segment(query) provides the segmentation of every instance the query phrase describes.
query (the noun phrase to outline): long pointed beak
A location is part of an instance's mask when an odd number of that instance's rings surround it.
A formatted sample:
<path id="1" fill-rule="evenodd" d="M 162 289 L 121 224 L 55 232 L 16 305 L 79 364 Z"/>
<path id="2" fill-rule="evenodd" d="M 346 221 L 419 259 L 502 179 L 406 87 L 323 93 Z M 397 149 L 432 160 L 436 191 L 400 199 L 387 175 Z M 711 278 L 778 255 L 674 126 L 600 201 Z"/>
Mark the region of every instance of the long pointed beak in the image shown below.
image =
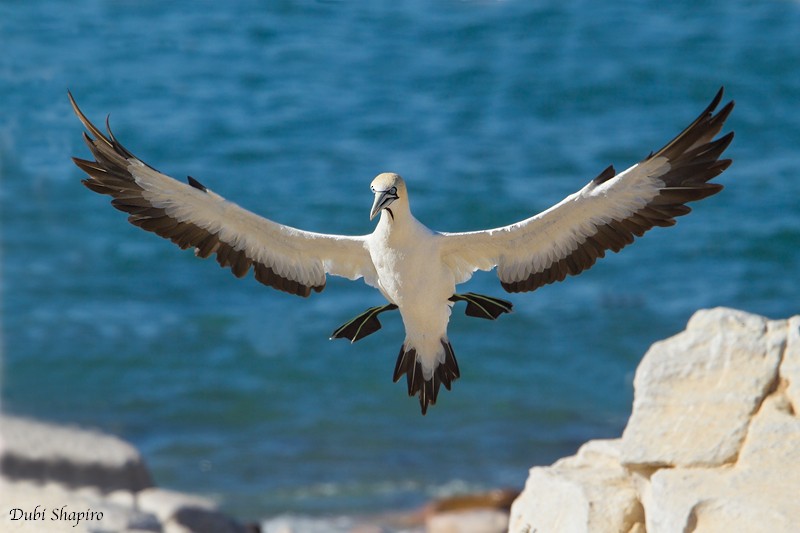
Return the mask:
<path id="1" fill-rule="evenodd" d="M 380 212 L 381 208 L 380 203 L 381 205 L 382 198 L 385 193 L 375 193 L 374 201 L 369 216 L 370 220 L 374 219 L 375 216 Z"/>
<path id="2" fill-rule="evenodd" d="M 375 197 L 370 214 L 370 221 L 383 209 L 393 202 L 397 198 L 388 191 L 378 191 L 375 193 Z"/>

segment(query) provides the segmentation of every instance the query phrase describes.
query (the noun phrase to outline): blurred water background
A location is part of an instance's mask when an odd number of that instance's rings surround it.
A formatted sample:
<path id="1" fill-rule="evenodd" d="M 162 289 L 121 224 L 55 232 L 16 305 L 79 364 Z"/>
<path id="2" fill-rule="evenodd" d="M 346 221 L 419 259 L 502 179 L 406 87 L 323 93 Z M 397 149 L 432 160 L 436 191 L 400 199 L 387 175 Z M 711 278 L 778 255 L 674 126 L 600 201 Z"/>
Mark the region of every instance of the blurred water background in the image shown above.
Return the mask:
<path id="1" fill-rule="evenodd" d="M 136 443 L 160 486 L 210 495 L 239 517 L 255 519 L 281 514 L 326 515 L 412 508 L 434 497 L 497 487 L 522 487 L 529 467 L 570 454 L 586 439 L 619 436 L 631 409 L 633 372 L 650 343 L 680 331 L 696 309 L 727 305 L 779 319 L 800 312 L 800 178 L 797 174 L 800 139 L 800 2 L 780 0 L 573 2 L 551 1 L 271 1 L 37 0 L 0 3 L 0 201 L 2 233 L 3 408 L 8 412 L 101 428 Z M 380 171 L 397 171 L 408 180 L 416 217 L 437 230 L 456 231 L 504 225 L 538 212 L 578 189 L 611 162 L 621 171 L 672 138 L 702 110 L 721 85 L 738 104 L 727 127 L 736 131 L 722 193 L 699 204 L 672 229 L 655 229 L 621 254 L 612 254 L 579 277 L 521 295 L 504 295 L 493 273 L 477 275 L 465 289 L 510 298 L 516 312 L 494 323 L 469 319 L 458 306 L 449 327 L 463 376 L 426 416 L 390 376 L 403 335 L 399 315 L 383 315 L 384 330 L 356 344 L 327 340 L 332 329 L 369 306 L 383 303 L 379 293 L 359 283 L 330 278 L 326 291 L 304 300 L 243 280 L 126 223 L 124 216 L 85 188 L 70 156 L 88 157 L 65 93 L 70 89 L 87 114 L 99 124 L 110 111 L 115 134 L 128 148 L 155 167 L 181 179 L 190 174 L 229 199 L 282 223 L 317 231 L 364 234 L 371 231 L 369 181 Z"/>

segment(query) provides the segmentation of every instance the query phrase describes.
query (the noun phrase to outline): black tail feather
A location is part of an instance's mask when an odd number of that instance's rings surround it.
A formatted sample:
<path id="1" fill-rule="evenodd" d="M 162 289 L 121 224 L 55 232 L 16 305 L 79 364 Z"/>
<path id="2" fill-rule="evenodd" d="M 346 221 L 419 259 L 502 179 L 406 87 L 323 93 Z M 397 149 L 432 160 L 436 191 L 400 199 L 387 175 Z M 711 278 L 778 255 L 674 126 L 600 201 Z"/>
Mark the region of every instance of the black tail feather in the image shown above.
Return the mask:
<path id="1" fill-rule="evenodd" d="M 513 305 L 511 302 L 502 299 L 470 292 L 465 294 L 455 294 L 449 299 L 454 302 L 461 301 L 466 301 L 467 305 L 465 313 L 468 316 L 493 320 L 497 319 L 502 314 L 512 312 Z"/>
<path id="2" fill-rule="evenodd" d="M 408 350 L 405 349 L 405 345 L 402 345 L 397 359 L 393 377 L 393 382 L 397 382 L 403 375 L 412 370 L 416 360 L 416 350 L 412 349 Z"/>
<path id="3" fill-rule="evenodd" d="M 425 380 L 423 374 L 421 363 L 417 359 L 417 351 L 413 348 L 406 349 L 405 344 L 401 348 L 397 360 L 392 381 L 397 382 L 405 373 L 407 381 L 408 396 L 418 395 L 422 414 L 425 415 L 429 405 L 435 405 L 441 385 L 443 384 L 447 390 L 451 389 L 451 383 L 460 377 L 460 372 L 452 346 L 447 340 L 441 340 L 445 353 L 445 361 L 436 367 L 432 379 Z"/>
<path id="4" fill-rule="evenodd" d="M 442 344 L 445 350 L 445 359 L 444 364 L 439 365 L 436 369 L 435 373 L 448 391 L 451 389 L 451 383 L 460 377 L 460 372 L 452 346 L 449 342 L 442 340 Z"/>

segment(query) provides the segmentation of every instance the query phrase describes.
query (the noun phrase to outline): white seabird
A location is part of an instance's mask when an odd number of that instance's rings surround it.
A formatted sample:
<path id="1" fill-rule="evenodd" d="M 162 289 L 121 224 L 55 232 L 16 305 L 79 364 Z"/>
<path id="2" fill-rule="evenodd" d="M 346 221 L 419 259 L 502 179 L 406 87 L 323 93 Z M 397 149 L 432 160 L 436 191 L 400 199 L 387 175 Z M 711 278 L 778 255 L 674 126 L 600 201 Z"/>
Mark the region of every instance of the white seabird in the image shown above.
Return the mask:
<path id="1" fill-rule="evenodd" d="M 586 270 L 609 249 L 616 252 L 654 226 L 669 226 L 691 210 L 685 204 L 720 192 L 722 185 L 708 182 L 729 167 L 731 160 L 719 158 L 734 137 L 731 132 L 715 140 L 734 105 L 732 100 L 714 115 L 723 95 L 721 88 L 709 106 L 682 132 L 662 148 L 618 175 L 611 165 L 581 189 L 545 211 L 515 224 L 488 230 L 459 233 L 433 232 L 412 215 L 405 181 L 395 173 L 381 173 L 371 183 L 374 199 L 369 217 L 381 216 L 372 234 L 361 236 L 330 235 L 305 231 L 273 222 L 231 203 L 188 176 L 188 185 L 161 173 L 138 159 L 115 139 L 106 120 L 107 136 L 90 122 L 69 94 L 73 109 L 91 135 L 83 136 L 95 160 L 72 159 L 89 177 L 82 182 L 91 190 L 112 196 L 112 206 L 129 214 L 129 222 L 168 239 L 204 258 L 216 253 L 217 262 L 241 278 L 253 267 L 256 281 L 280 290 L 306 297 L 325 288 L 327 274 L 363 280 L 380 291 L 389 303 L 368 310 L 335 331 L 331 338 L 347 338 L 354 342 L 379 329 L 378 313 L 399 308 L 406 331 L 393 376 L 395 382 L 406 374 L 409 396 L 418 395 L 423 415 L 436 400 L 441 384 L 448 389 L 460 373 L 446 330 L 454 301 L 467 301 L 467 315 L 492 319 L 511 310 L 511 302 L 474 293 L 456 294 L 456 286 L 469 280 L 475 271 L 496 269 L 502 286 L 508 292 L 530 291 Z"/>

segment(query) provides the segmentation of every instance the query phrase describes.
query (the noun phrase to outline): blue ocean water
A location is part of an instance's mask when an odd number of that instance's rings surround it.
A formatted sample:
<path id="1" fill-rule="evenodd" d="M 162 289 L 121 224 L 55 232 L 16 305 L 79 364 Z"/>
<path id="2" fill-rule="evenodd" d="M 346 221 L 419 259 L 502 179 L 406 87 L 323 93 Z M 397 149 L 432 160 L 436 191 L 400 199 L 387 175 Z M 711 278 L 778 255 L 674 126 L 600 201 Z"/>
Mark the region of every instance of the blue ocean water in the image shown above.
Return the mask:
<path id="1" fill-rule="evenodd" d="M 800 2 L 784 0 L 688 2 L 481 2 L 207 1 L 41 0 L 0 3 L 0 218 L 2 241 L 3 408 L 10 412 L 104 429 L 130 440 L 141 449 L 159 485 L 209 495 L 240 517 L 254 519 L 287 512 L 313 515 L 369 512 L 415 506 L 440 495 L 499 487 L 522 487 L 528 468 L 571 453 L 586 439 L 618 436 L 630 412 L 633 372 L 650 343 L 681 330 L 695 309 L 725 305 L 780 318 L 800 312 L 800 182 L 797 152 L 800 145 Z M 190 174 L 222 195 L 274 220 L 309 230 L 363 234 L 371 231 L 369 182 L 379 171 L 397 171 L 408 180 L 416 217 L 437 230 L 455 231 L 504 225 L 541 211 L 579 188 L 612 162 L 620 171 L 669 140 L 699 113 L 722 84 L 738 105 L 728 123 L 737 135 L 728 152 L 735 164 L 718 180 L 727 187 L 670 228 L 654 230 L 620 254 L 611 254 L 583 275 L 527 294 L 504 295 L 493 273 L 476 275 L 466 289 L 512 299 L 516 312 L 494 323 L 469 319 L 457 307 L 449 329 L 463 375 L 425 416 L 390 375 L 404 334 L 398 316 L 383 316 L 384 330 L 356 344 L 327 340 L 333 329 L 365 308 L 382 303 L 379 293 L 359 283 L 330 278 L 327 290 L 305 301 L 241 279 L 126 223 L 105 199 L 83 188 L 70 156 L 88 156 L 65 95 L 69 88 L 90 118 L 100 123 L 108 112 L 117 137 L 143 160 L 180 179 Z"/>

